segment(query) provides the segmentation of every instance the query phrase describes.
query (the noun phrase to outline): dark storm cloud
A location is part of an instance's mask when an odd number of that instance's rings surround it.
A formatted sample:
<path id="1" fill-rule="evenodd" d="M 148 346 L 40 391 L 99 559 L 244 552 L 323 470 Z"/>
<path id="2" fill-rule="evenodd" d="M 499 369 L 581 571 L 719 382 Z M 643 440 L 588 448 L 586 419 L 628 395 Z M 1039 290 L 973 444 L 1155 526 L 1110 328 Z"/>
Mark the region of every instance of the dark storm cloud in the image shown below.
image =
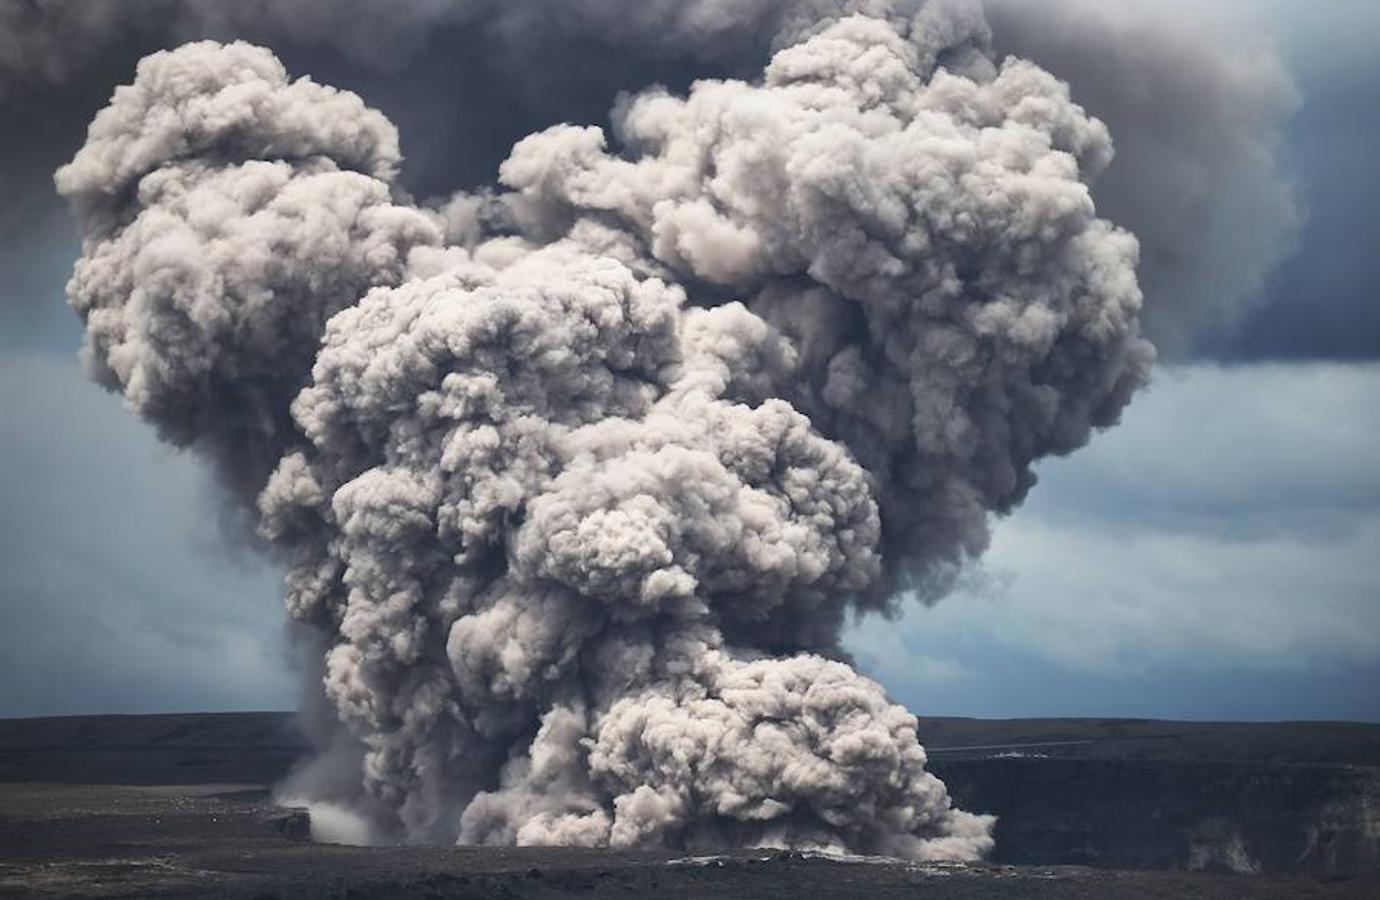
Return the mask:
<path id="1" fill-rule="evenodd" d="M 1375 172 L 1380 133 L 1380 63 L 1368 61 L 1361 67 L 1305 72 L 1305 101 L 1282 147 L 1283 164 L 1293 172 L 1307 217 L 1296 251 L 1267 282 L 1260 311 L 1244 322 L 1239 332 L 1209 337 L 1204 343 L 1204 351 L 1235 360 L 1303 359 L 1373 359 L 1380 356 L 1380 229 L 1373 212 L 1380 207 L 1380 181 Z"/>
<path id="2" fill-rule="evenodd" d="M 94 388 L 65 356 L 8 350 L 0 355 L 0 406 L 7 422 L 0 443 L 0 467 L 10 475 L 0 480 L 0 674 L 0 716 L 286 707 L 293 695 L 282 631 L 277 571 L 261 566 L 250 569 L 220 553 L 218 525 L 206 512 L 212 487 L 198 461 L 152 442 L 115 399 Z"/>
<path id="3" fill-rule="evenodd" d="M 1044 463 L 1039 487 L 1018 514 L 997 524 L 982 578 L 972 578 L 944 603 L 899 623 L 862 622 L 848 640 L 860 659 L 898 695 L 931 712 L 970 715 L 1126 715 L 1234 718 L 1332 717 L 1373 719 L 1380 715 L 1380 569 L 1373 561 L 1380 539 L 1380 471 L 1372 459 L 1380 422 L 1380 365 L 1311 363 L 1282 365 L 1163 367 L 1118 428 L 1102 435 L 1076 457 Z"/>

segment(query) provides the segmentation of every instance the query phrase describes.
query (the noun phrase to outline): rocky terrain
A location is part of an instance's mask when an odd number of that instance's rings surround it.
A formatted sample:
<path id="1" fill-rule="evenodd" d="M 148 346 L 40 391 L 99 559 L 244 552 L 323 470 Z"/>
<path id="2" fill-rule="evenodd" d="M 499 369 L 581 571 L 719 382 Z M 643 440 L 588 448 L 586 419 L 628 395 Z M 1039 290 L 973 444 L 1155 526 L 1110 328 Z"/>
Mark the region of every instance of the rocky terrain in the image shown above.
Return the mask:
<path id="1" fill-rule="evenodd" d="M 1380 870 L 1380 726 L 1346 723 L 1194 723 L 1114 720 L 1020 720 L 1005 722 L 941 719 L 928 721 L 924 740 L 931 750 L 931 769 L 943 778 L 962 807 L 999 814 L 995 860 L 1015 864 L 1056 863 L 1159 870 L 1214 870 L 1246 873 L 1303 872 L 1337 876 Z"/>
<path id="2" fill-rule="evenodd" d="M 889 860 L 753 851 L 717 856 L 527 848 L 357 848 L 312 843 L 306 813 L 274 807 L 267 789 L 299 756 L 303 742 L 286 714 L 204 714 L 175 716 L 89 717 L 0 721 L 0 896 L 478 897 L 533 896 L 787 897 L 806 891 L 837 896 L 1043 897 L 1379 897 L 1380 726 L 1342 723 L 1217 724 L 1098 720 L 927 720 L 922 737 L 931 752 L 931 767 L 946 780 L 963 807 L 1001 815 L 996 856 L 980 866 L 918 865 Z"/>

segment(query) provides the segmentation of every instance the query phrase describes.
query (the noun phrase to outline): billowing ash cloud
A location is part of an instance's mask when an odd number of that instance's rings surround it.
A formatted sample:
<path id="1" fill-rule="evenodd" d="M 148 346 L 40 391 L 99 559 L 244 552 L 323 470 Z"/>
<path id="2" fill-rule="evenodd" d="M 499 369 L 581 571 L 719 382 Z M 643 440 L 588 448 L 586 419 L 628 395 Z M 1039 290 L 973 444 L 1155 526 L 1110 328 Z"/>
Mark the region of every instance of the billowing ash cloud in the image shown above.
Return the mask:
<path id="1" fill-rule="evenodd" d="M 86 322 L 86 356 L 100 382 L 122 392 L 130 406 L 176 443 L 202 445 L 238 489 L 258 491 L 293 432 L 287 406 L 310 370 L 325 321 L 374 286 L 401 282 L 411 247 L 441 242 L 434 220 L 411 206 L 394 204 L 392 181 L 400 161 L 395 130 L 382 115 L 366 108 L 358 97 L 302 80 L 290 84 L 279 62 L 263 50 L 240 44 L 211 50 L 205 45 L 153 56 L 141 63 L 134 84 L 121 88 L 91 125 L 85 147 L 56 176 L 58 190 L 69 198 L 83 231 L 83 253 L 68 288 L 70 301 Z"/>
<path id="2" fill-rule="evenodd" d="M 1094 190 L 1100 212 L 1137 234 L 1142 248 L 1139 272 L 1147 298 L 1143 324 L 1159 346 L 1177 355 L 1192 349 L 1195 339 L 1222 333 L 1264 300 L 1262 281 L 1289 250 L 1301 216 L 1291 189 L 1277 170 L 1274 153 L 1280 128 L 1300 100 L 1271 43 L 1244 21 L 1233 4 L 1192 4 L 1170 0 L 1148 3 L 1125 0 L 986 0 L 998 49 L 1036 60 L 1074 88 L 1078 101 L 1107 123 L 1117 140 L 1117 160 Z"/>
<path id="3" fill-rule="evenodd" d="M 1241 5 L 1206 8 L 1197 3 L 1189 16 L 1180 2 L 1137 3 L 1132 0 L 934 0 L 926 6 L 917 0 L 435 0 L 397 4 L 371 0 L 107 0 L 47 0 L 41 3 L 0 3 L 0 97 L 69 78 L 102 59 L 99 49 L 124 43 L 157 44 L 203 37 L 241 37 L 302 47 L 328 47 L 376 69 L 395 72 L 420 55 L 450 52 L 456 34 L 482 32 L 487 64 L 505 73 L 513 95 L 548 96 L 567 84 L 591 81 L 589 59 L 571 47 L 614 47 L 632 57 L 708 62 L 721 71 L 756 73 L 767 51 L 794 43 L 834 17 L 857 12 L 887 20 L 952 67 L 965 44 L 1027 58 L 1073 86 L 1075 100 L 1117 135 L 1117 161 L 1091 186 L 1101 214 L 1138 234 L 1142 247 L 1139 275 L 1146 296 L 1144 328 L 1161 347 L 1179 356 L 1243 319 L 1263 300 L 1262 281 L 1289 250 L 1301 217 L 1295 197 L 1275 166 L 1275 138 L 1299 99 L 1273 47 Z M 465 130 L 468 142 L 499 154 L 508 140 L 487 141 L 482 128 Z M 539 52 L 546 64 L 539 73 L 525 63 Z M 428 134 L 427 155 L 447 154 Z"/>
<path id="4" fill-rule="evenodd" d="M 838 635 L 849 612 L 885 609 L 902 587 L 937 597 L 956 568 L 985 548 L 988 516 L 1021 502 L 1039 457 L 1075 450 L 1116 416 L 1148 374 L 1154 351 L 1138 334 L 1137 240 L 1096 215 L 1089 185 L 1113 158 L 1107 129 L 1071 101 L 1067 86 L 1029 62 L 987 54 L 985 25 L 969 6 L 854 4 L 867 11 L 788 31 L 758 80 L 697 82 L 685 97 L 654 89 L 617 100 L 612 132 L 561 124 L 514 146 L 494 189 L 421 209 L 399 187 L 397 137 L 387 121 L 352 95 L 287 75 L 266 49 L 202 42 L 148 57 L 93 124 L 87 144 L 56 177 L 84 224 L 84 251 L 70 288 L 95 373 L 171 439 L 204 452 L 259 509 L 262 532 L 290 562 L 286 605 L 320 651 L 319 687 L 336 728 L 292 790 L 360 817 L 372 839 L 704 848 L 758 845 L 878 852 L 916 858 L 975 858 L 991 847 L 991 819 L 954 809 L 916 739 L 916 719 L 844 662 Z"/>

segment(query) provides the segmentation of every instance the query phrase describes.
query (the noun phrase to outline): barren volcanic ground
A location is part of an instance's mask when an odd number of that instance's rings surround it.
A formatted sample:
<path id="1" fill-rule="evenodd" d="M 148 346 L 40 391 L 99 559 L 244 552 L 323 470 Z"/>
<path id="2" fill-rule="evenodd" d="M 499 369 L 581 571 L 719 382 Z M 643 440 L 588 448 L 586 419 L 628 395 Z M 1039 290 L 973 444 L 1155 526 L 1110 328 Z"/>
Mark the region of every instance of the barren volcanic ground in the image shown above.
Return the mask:
<path id="1" fill-rule="evenodd" d="M 463 897 L 534 896 L 796 897 L 803 892 L 826 896 L 1049 897 L 1377 897 L 1380 888 L 1380 725 L 1336 723 L 1221 724 L 1106 720 L 926 720 L 922 732 L 935 771 L 948 782 L 961 806 L 1001 815 L 995 860 L 978 866 L 918 865 L 896 861 L 749 850 L 721 856 L 540 848 L 355 848 L 311 843 L 306 814 L 273 806 L 267 789 L 303 751 L 289 715 L 269 713 L 0 720 L 0 896 Z"/>

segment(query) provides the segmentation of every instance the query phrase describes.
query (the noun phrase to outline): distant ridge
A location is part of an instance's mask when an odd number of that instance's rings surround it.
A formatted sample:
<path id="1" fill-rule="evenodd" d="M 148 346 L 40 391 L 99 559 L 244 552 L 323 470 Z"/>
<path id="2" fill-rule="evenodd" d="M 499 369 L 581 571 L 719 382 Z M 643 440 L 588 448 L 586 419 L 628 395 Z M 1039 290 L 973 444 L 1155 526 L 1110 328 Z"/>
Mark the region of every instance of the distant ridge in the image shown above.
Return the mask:
<path id="1" fill-rule="evenodd" d="M 0 781 L 45 781 L 98 784 L 203 783 L 233 781 L 271 782 L 281 777 L 310 746 L 289 711 L 92 715 L 0 719 Z M 1278 765 L 1340 765 L 1380 767 L 1380 723 L 1290 721 L 1274 723 L 1197 722 L 1099 718 L 987 719 L 937 717 L 920 719 L 919 737 L 935 764 L 978 758 L 999 758 L 1026 753 L 1041 758 L 1263 763 Z"/>

